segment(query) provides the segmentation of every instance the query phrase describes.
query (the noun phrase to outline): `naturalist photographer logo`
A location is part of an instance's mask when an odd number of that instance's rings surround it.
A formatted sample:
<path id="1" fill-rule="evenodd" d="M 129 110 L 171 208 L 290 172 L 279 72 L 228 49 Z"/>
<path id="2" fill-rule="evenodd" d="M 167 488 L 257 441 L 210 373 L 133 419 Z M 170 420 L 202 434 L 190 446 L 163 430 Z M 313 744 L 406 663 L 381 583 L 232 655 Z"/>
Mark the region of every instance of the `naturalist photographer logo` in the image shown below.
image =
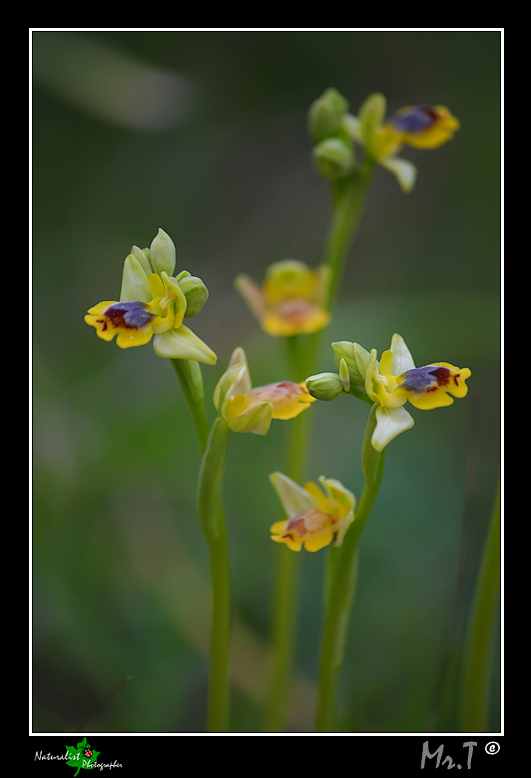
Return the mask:
<path id="1" fill-rule="evenodd" d="M 78 747 L 70 746 L 66 746 L 68 760 L 66 763 L 68 766 L 77 768 L 75 775 L 76 777 L 78 774 L 80 769 L 93 769 L 94 764 L 97 762 L 97 758 L 101 752 L 93 750 L 87 742 L 86 737 L 84 737 L 82 741 L 76 745 Z"/>
<path id="2" fill-rule="evenodd" d="M 81 769 L 98 769 L 101 771 L 105 768 L 111 768 L 122 767 L 122 765 L 115 760 L 111 763 L 103 763 L 96 761 L 101 752 L 94 750 L 84 737 L 82 741 L 78 743 L 76 747 L 66 745 L 66 754 L 56 755 L 52 755 L 51 753 L 35 752 L 35 760 L 65 760 L 67 765 L 76 769 L 74 776 L 75 778 Z"/>

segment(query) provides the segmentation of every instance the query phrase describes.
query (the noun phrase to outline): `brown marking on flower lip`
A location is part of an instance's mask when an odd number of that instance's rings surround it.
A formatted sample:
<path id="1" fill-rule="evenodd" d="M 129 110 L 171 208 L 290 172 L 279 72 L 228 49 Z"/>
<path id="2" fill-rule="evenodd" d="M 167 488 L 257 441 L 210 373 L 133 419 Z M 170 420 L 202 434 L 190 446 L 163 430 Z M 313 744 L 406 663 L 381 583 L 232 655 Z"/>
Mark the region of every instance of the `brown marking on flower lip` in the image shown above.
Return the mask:
<path id="1" fill-rule="evenodd" d="M 306 527 L 304 518 L 294 518 L 289 521 L 287 525 L 287 530 L 292 530 L 300 537 L 304 536 L 308 531 Z M 293 541 L 293 536 L 290 531 L 283 535 L 283 537 L 290 537 Z"/>
<path id="2" fill-rule="evenodd" d="M 456 386 L 459 386 L 458 380 L 456 380 L 460 377 L 460 373 L 458 373 L 453 376 L 454 382 Z"/>
<path id="3" fill-rule="evenodd" d="M 436 108 L 434 108 L 430 106 L 423 106 L 424 113 L 428 116 L 434 121 L 432 122 L 436 122 L 439 117 L 439 115 L 435 109 Z"/>
<path id="4" fill-rule="evenodd" d="M 105 312 L 105 316 L 110 320 L 113 325 L 118 328 L 121 327 L 129 329 L 137 329 L 139 328 L 130 325 L 125 322 L 125 311 L 113 309 L 111 305 Z"/>
<path id="5" fill-rule="evenodd" d="M 439 387 L 446 386 L 449 382 L 451 371 L 447 368 L 440 366 L 436 370 L 430 371 L 431 375 L 435 376 Z"/>
<path id="6" fill-rule="evenodd" d="M 284 300 L 277 304 L 276 311 L 281 318 L 296 323 L 303 321 L 314 312 L 315 306 L 301 299 L 292 298 Z"/>

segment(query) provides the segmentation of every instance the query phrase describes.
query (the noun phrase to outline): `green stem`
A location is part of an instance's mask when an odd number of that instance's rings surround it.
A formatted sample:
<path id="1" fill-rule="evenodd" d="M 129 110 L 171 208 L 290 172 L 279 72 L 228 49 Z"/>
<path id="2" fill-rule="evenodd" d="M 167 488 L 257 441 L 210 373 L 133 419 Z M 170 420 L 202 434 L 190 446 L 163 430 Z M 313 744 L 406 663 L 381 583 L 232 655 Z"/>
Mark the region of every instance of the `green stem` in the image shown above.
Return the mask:
<path id="1" fill-rule="evenodd" d="M 201 370 L 197 362 L 173 359 L 172 363 L 179 380 L 196 428 L 202 459 L 199 481 L 199 519 L 208 548 L 210 563 L 212 596 L 208 728 L 210 732 L 229 732 L 230 698 L 230 632 L 231 602 L 229 553 L 221 497 L 225 458 L 230 432 L 228 426 L 220 419 L 216 419 L 210 431 L 206 413 Z"/>
<path id="2" fill-rule="evenodd" d="M 286 725 L 291 689 L 290 679 L 293 662 L 297 616 L 297 582 L 301 556 L 282 545 L 277 550 L 275 585 L 273 596 L 274 604 L 272 626 L 273 641 L 272 646 L 272 667 L 264 728 L 266 732 L 281 732 Z M 286 470 L 289 477 L 298 482 L 302 479 L 307 451 L 307 439 L 309 431 L 309 414 L 308 410 L 290 422 L 291 439 Z"/>
<path id="3" fill-rule="evenodd" d="M 363 493 L 355 511 L 355 519 L 345 536 L 339 557 L 335 562 L 327 598 L 327 609 L 323 630 L 318 681 L 316 727 L 317 732 L 333 732 L 336 692 L 338 672 L 343 660 L 343 653 L 356 575 L 356 560 L 359 541 L 377 496 L 383 475 L 384 452 L 379 461 L 377 474 L 373 482 L 366 482 Z"/>
<path id="4" fill-rule="evenodd" d="M 375 162 L 368 157 L 346 178 L 335 182 L 333 191 L 334 207 L 331 225 L 327 241 L 324 261 L 330 266 L 330 277 L 326 307 L 330 310 L 333 305 L 338 286 L 342 278 L 345 261 L 361 215 L 375 166 Z"/>
<path id="5" fill-rule="evenodd" d="M 272 671 L 266 708 L 265 732 L 282 732 L 286 726 L 295 641 L 297 606 L 297 581 L 300 562 L 299 556 L 283 546 L 277 550 L 277 565 L 273 598 L 272 635 Z M 374 163 L 367 159 L 347 178 L 333 185 L 332 192 L 332 220 L 326 244 L 324 262 L 329 268 L 329 283 L 325 304 L 328 310 L 332 309 L 344 264 L 358 224 L 372 177 Z M 314 373 L 322 334 L 318 332 L 308 336 L 299 335 L 285 338 L 291 380 L 301 381 Z M 302 414 L 290 423 L 290 440 L 286 474 L 299 484 L 304 477 L 306 459 L 309 448 L 311 410 Z"/>
<path id="6" fill-rule="evenodd" d="M 210 428 L 207 417 L 205 408 L 203 386 L 200 367 L 197 362 L 188 360 L 170 359 L 179 380 L 184 395 L 186 400 L 195 426 L 201 453 L 202 456 L 206 447 Z"/>
<path id="7" fill-rule="evenodd" d="M 225 523 L 222 519 L 223 515 L 220 510 L 220 527 L 218 537 L 208 540 L 208 546 L 211 570 L 212 601 L 211 656 L 209 687 L 209 701 L 208 728 L 210 732 L 228 732 L 230 712 L 230 631 L 231 615 L 230 568 Z"/>
<path id="8" fill-rule="evenodd" d="M 226 455 L 230 434 L 230 429 L 223 419 L 218 417 L 212 426 L 200 469 L 198 495 L 198 516 L 208 548 L 211 568 L 212 618 L 211 631 L 208 728 L 210 732 L 229 732 L 230 674 L 230 631 L 231 609 L 230 576 L 229 557 L 226 530 L 221 500 Z"/>
<path id="9" fill-rule="evenodd" d="M 501 561 L 501 531 L 500 486 L 499 481 L 496 494 L 487 538 L 473 601 L 464 652 L 460 694 L 460 727 L 462 732 L 488 732 L 489 699 L 494 633 L 500 587 Z"/>

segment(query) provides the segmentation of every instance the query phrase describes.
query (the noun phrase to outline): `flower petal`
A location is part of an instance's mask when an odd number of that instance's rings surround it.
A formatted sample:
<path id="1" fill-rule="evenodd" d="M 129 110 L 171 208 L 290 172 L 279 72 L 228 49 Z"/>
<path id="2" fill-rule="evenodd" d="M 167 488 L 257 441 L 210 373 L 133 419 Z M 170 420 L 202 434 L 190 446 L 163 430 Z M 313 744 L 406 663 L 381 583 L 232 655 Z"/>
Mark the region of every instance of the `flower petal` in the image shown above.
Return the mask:
<path id="1" fill-rule="evenodd" d="M 331 479 L 320 476 L 318 480 L 324 488 L 327 494 L 329 505 L 328 513 L 333 512 L 334 518 L 343 520 L 348 513 L 354 509 L 356 501 L 354 494 L 349 490 L 343 486 L 341 482 L 335 479 Z"/>
<path id="2" fill-rule="evenodd" d="M 266 313 L 261 322 L 262 329 L 271 336 L 292 336 L 298 334 L 311 334 L 324 328 L 330 321 L 330 314 L 323 308 L 299 299 L 292 299 L 281 302 L 273 309 Z"/>
<path id="3" fill-rule="evenodd" d="M 467 368 L 459 368 L 447 363 L 441 362 L 410 370 L 397 378 L 400 384 L 399 391 L 404 394 L 414 407 L 425 410 L 448 406 L 453 403 L 453 396 L 460 398 L 466 396 L 468 389 L 465 382 L 472 372 Z"/>
<path id="4" fill-rule="evenodd" d="M 333 530 L 331 526 L 329 526 L 316 533 L 308 534 L 303 540 L 306 550 L 313 553 L 318 551 L 332 542 L 334 538 Z"/>
<path id="5" fill-rule="evenodd" d="M 309 393 L 305 383 L 303 382 L 299 384 L 289 381 L 284 381 L 276 383 L 254 388 L 246 395 L 249 400 L 250 406 L 266 401 L 271 403 L 273 407 L 273 418 L 285 420 L 291 419 L 297 416 L 309 407 L 316 400 Z"/>

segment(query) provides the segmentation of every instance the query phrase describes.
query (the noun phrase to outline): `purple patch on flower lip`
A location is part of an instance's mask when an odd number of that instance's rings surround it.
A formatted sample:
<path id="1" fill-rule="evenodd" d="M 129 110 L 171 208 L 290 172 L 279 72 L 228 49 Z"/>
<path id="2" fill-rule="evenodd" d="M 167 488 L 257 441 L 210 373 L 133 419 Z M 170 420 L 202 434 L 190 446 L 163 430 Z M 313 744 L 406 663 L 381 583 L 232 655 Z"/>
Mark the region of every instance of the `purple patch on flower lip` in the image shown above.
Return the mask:
<path id="1" fill-rule="evenodd" d="M 155 317 L 148 310 L 144 303 L 136 301 L 130 302 L 119 302 L 112 305 L 107 308 L 104 313 L 105 317 L 110 320 L 115 327 L 122 327 L 128 329 L 142 329 L 150 323 Z"/>
<path id="2" fill-rule="evenodd" d="M 415 368 L 408 371 L 404 374 L 405 378 L 401 385 L 405 389 L 414 393 L 421 393 L 434 391 L 439 387 L 447 385 L 450 379 L 451 372 L 448 368 L 441 366 L 434 366 L 432 365 L 419 368 Z"/>
<path id="3" fill-rule="evenodd" d="M 402 132 L 411 133 L 419 133 L 431 127 L 437 121 L 437 114 L 435 110 L 429 106 L 416 106 L 407 111 L 396 114 L 391 118 L 391 123 L 395 129 Z"/>

